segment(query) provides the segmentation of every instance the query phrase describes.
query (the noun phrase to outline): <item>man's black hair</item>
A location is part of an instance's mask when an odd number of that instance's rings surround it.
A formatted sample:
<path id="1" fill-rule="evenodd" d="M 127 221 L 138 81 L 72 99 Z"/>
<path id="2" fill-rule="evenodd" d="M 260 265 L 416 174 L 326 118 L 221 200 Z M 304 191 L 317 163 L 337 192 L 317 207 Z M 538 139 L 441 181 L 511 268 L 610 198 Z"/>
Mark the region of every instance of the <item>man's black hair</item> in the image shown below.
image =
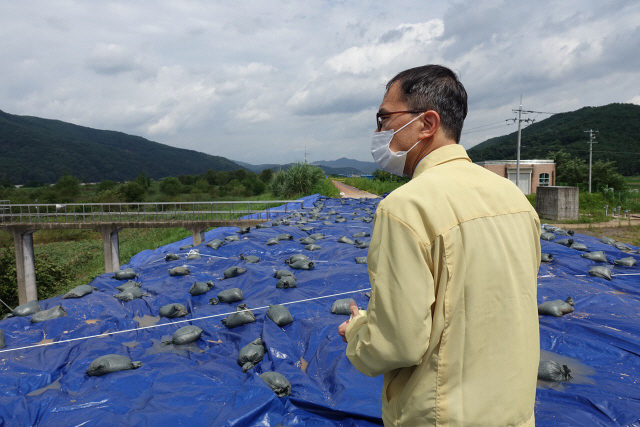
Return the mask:
<path id="1" fill-rule="evenodd" d="M 402 94 L 410 109 L 423 111 L 434 110 L 439 114 L 443 130 L 446 136 L 459 143 L 463 126 L 467 113 L 467 92 L 455 73 L 449 68 L 438 65 L 427 65 L 402 71 L 389 81 L 386 87 L 387 92 L 395 82 L 399 82 Z"/>

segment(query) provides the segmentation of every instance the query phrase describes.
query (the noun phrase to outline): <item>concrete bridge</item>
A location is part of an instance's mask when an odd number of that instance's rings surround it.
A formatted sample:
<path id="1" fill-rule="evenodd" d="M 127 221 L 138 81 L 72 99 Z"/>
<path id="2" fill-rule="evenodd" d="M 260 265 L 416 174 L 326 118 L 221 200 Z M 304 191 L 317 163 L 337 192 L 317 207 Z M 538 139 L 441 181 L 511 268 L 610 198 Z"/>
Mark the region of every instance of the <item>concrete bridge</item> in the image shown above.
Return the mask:
<path id="1" fill-rule="evenodd" d="M 19 302 L 22 304 L 37 299 L 37 292 L 33 243 L 33 232 L 44 229 L 94 229 L 102 234 L 104 254 L 105 272 L 112 272 L 120 269 L 118 232 L 124 228 L 184 228 L 192 232 L 194 246 L 203 243 L 205 230 L 212 227 L 233 226 L 242 227 L 253 226 L 296 209 L 304 209 L 303 200 L 276 200 L 274 201 L 235 201 L 132 203 L 41 204 L 0 204 L 0 229 L 13 234 L 15 251 Z"/>

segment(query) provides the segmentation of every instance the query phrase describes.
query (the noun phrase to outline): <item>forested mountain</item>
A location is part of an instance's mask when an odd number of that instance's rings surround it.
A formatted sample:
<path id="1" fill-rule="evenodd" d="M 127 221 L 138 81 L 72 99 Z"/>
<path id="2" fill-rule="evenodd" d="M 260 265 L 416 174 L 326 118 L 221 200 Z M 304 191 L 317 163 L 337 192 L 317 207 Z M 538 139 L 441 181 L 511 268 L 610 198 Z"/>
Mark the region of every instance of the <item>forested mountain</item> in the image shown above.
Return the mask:
<path id="1" fill-rule="evenodd" d="M 0 111 L 0 178 L 6 176 L 13 184 L 23 184 L 31 181 L 56 182 L 66 171 L 85 182 L 94 182 L 107 179 L 117 181 L 133 180 L 140 172 L 145 171 L 150 178 L 157 179 L 168 176 L 201 174 L 209 170 L 224 171 L 242 169 L 239 165 L 223 157 L 210 155 L 191 150 L 177 148 L 151 141 L 141 137 L 114 131 L 99 130 L 55 120 L 44 119 L 35 117 L 13 115 Z"/>
<path id="2" fill-rule="evenodd" d="M 545 159 L 550 151 L 564 150 L 578 157 L 589 160 L 589 134 L 583 131 L 591 129 L 598 130 L 593 148 L 593 160 L 615 160 L 619 171 L 624 175 L 640 175 L 640 105 L 615 103 L 599 107 L 587 107 L 571 112 L 556 114 L 522 129 L 521 159 Z M 517 131 L 510 134 L 490 139 L 471 148 L 468 152 L 473 161 L 500 160 L 514 160 L 516 155 Z"/>

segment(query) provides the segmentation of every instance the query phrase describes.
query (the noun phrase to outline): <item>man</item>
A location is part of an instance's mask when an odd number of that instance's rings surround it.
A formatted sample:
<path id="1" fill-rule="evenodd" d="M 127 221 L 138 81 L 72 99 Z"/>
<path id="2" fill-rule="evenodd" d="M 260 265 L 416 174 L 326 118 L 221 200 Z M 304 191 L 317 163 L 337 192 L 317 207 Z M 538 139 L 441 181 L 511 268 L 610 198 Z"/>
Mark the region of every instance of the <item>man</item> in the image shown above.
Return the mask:
<path id="1" fill-rule="evenodd" d="M 372 153 L 381 168 L 393 173 L 410 175 L 411 181 L 389 194 L 378 206 L 368 257 L 368 266 L 372 292 L 367 312 L 361 312 L 353 305 L 351 319 L 340 326 L 339 332 L 347 342 L 347 356 L 358 370 L 369 376 L 383 375 L 382 412 L 385 425 L 400 426 L 448 425 L 511 426 L 534 426 L 534 405 L 539 355 L 539 336 L 536 295 L 536 278 L 540 260 L 540 226 L 538 217 L 520 190 L 512 182 L 472 163 L 459 142 L 467 107 L 466 91 L 453 72 L 443 66 L 429 65 L 404 71 L 390 81 L 378 114 L 378 128 L 372 144 Z"/>

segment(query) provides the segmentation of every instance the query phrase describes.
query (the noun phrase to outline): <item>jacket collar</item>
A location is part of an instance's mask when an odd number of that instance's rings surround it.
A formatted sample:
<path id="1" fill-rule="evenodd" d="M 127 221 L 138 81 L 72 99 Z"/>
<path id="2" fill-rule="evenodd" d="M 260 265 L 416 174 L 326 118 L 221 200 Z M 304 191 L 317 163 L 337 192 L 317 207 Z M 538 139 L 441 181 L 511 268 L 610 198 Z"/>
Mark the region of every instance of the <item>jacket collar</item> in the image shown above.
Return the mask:
<path id="1" fill-rule="evenodd" d="M 472 162 L 465 149 L 459 144 L 450 144 L 439 148 L 430 153 L 422 159 L 421 159 L 414 172 L 412 180 L 428 169 L 447 162 L 455 160 L 466 160 Z"/>

